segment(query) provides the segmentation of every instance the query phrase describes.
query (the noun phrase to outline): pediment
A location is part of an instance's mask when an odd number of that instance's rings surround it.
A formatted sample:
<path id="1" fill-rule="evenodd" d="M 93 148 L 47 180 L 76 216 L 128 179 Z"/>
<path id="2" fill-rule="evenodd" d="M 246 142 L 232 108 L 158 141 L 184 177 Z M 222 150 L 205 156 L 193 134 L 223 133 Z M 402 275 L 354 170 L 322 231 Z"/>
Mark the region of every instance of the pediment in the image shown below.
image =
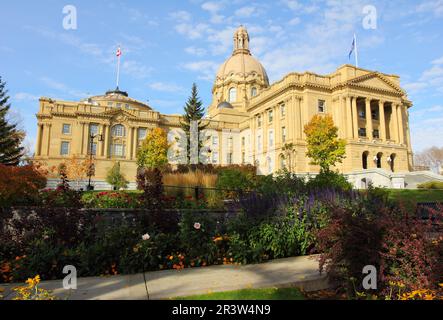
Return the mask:
<path id="1" fill-rule="evenodd" d="M 102 115 L 109 117 L 116 121 L 121 122 L 128 121 L 126 120 L 131 119 L 135 118 L 135 115 L 134 115 L 128 111 L 121 109 L 111 109 L 113 110 L 109 110 L 102 113 Z"/>
<path id="2" fill-rule="evenodd" d="M 348 83 L 354 86 L 368 88 L 376 90 L 387 91 L 395 93 L 404 95 L 406 93 L 401 88 L 381 74 L 374 72 L 375 73 L 370 73 L 353 79 L 348 81 Z"/>

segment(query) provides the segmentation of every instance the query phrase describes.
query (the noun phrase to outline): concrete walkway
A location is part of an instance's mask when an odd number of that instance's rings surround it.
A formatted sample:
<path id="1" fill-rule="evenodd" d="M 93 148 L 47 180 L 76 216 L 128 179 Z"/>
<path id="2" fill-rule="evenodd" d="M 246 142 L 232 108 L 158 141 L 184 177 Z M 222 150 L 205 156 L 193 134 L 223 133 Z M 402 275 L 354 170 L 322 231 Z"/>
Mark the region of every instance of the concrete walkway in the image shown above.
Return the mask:
<path id="1" fill-rule="evenodd" d="M 172 270 L 149 272 L 144 274 L 124 275 L 104 277 L 78 278 L 78 289 L 71 292 L 63 289 L 61 280 L 42 282 L 40 287 L 50 290 L 61 299 L 78 300 L 141 300 L 148 299 L 168 299 L 173 297 L 194 295 L 220 291 L 226 291 L 249 288 L 284 287 L 297 287 L 307 291 L 312 291 L 324 289 L 328 287 L 326 276 L 318 273 L 318 256 L 305 256 L 277 260 L 260 264 L 240 266 L 227 265 L 185 269 L 180 271 Z M 4 295 L 6 299 L 12 299 L 11 289 L 18 285 L 1 285 L 0 288 L 5 289 Z"/>

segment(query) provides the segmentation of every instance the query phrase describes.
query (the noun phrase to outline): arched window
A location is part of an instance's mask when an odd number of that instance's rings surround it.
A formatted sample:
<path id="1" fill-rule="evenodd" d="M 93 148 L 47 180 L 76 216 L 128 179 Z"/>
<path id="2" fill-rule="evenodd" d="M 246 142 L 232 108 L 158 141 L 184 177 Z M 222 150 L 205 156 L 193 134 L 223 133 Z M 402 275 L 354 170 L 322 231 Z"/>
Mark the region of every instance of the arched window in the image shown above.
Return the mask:
<path id="1" fill-rule="evenodd" d="M 237 92 L 236 88 L 230 88 L 229 91 L 229 102 L 236 102 L 237 96 Z"/>
<path id="2" fill-rule="evenodd" d="M 391 171 L 394 172 L 395 170 L 395 159 L 396 155 L 395 154 L 391 154 L 388 158 L 388 160 L 390 167 Z"/>
<path id="3" fill-rule="evenodd" d="M 254 97 L 257 95 L 257 88 L 256 87 L 252 87 L 251 90 L 251 96 Z"/>
<path id="4" fill-rule="evenodd" d="M 383 152 L 382 154 L 381 152 L 377 154 L 376 158 L 376 162 L 377 168 L 382 168 L 382 160 Z"/>
<path id="5" fill-rule="evenodd" d="M 280 156 L 280 169 L 283 170 L 287 168 L 287 165 L 285 156 L 283 154 L 281 155 Z"/>
<path id="6" fill-rule="evenodd" d="M 367 168 L 368 170 L 368 159 L 369 153 L 370 152 L 366 151 L 362 154 L 362 168 L 366 170 Z"/>
<path id="7" fill-rule="evenodd" d="M 115 137 L 124 137 L 125 135 L 125 127 L 122 125 L 119 124 L 112 127 L 112 136 Z"/>

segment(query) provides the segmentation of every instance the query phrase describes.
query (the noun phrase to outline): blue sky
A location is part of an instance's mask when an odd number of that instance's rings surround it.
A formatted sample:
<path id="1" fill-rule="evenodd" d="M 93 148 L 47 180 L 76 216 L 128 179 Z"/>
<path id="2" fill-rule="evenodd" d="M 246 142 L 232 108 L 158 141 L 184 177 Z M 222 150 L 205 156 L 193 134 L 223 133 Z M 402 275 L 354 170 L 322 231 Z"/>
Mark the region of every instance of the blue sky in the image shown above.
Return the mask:
<path id="1" fill-rule="evenodd" d="M 70 1 L 45 0 L 35 1 L 16 0 L 2 2 L 0 14 L 0 74 L 7 83 L 13 106 L 13 116 L 27 132 L 27 143 L 33 150 L 36 133 L 35 113 L 38 109 L 38 98 L 42 96 L 70 100 L 77 100 L 115 88 L 115 48 L 120 44 L 123 50 L 121 82 L 119 86 L 137 100 L 146 101 L 155 109 L 163 113 L 181 113 L 193 81 L 198 84 L 201 96 L 206 106 L 210 103 L 212 85 L 217 68 L 232 52 L 232 32 L 242 23 L 250 32 L 252 53 L 262 62 L 273 83 L 289 72 L 312 71 L 322 73 L 332 72 L 339 66 L 349 62 L 348 55 L 354 31 L 358 38 L 360 67 L 400 75 L 402 84 L 415 106 L 410 110 L 413 148 L 416 152 L 433 145 L 443 146 L 443 0 L 392 1 L 328 0 L 297 1 L 293 0 L 261 1 L 246 0 L 220 1 L 189 0 L 163 1 L 118 1 L 114 0 Z M 78 25 L 76 30 L 64 30 L 62 9 L 67 5 L 74 5 L 77 10 Z M 377 11 L 377 29 L 364 28 L 364 8 L 371 4 Z"/>

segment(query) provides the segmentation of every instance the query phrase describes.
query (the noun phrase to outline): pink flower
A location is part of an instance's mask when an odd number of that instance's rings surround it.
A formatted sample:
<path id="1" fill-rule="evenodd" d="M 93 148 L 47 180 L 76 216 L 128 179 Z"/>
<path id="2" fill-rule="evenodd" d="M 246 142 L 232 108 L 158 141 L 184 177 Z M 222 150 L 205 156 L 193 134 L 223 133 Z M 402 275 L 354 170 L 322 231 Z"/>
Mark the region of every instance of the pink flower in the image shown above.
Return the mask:
<path id="1" fill-rule="evenodd" d="M 201 224 L 197 222 L 194 224 L 194 228 L 197 230 L 200 230 L 201 226 Z"/>
<path id="2" fill-rule="evenodd" d="M 146 233 L 146 235 L 145 233 L 142 237 L 142 240 L 146 241 L 150 239 L 150 235 Z"/>

